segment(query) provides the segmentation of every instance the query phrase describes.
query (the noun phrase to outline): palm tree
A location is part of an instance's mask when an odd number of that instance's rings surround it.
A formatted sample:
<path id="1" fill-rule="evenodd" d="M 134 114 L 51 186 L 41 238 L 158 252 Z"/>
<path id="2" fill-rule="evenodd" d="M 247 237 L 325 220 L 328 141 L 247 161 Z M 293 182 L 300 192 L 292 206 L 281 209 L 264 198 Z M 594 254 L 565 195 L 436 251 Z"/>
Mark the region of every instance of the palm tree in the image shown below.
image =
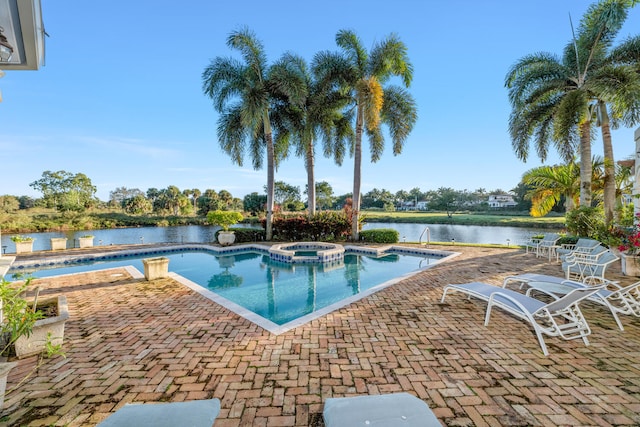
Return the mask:
<path id="1" fill-rule="evenodd" d="M 605 224 L 610 225 L 614 220 L 616 200 L 616 172 L 610 126 L 618 127 L 620 120 L 629 127 L 637 123 L 640 112 L 640 75 L 636 71 L 640 61 L 638 55 L 637 44 L 627 41 L 612 52 L 610 50 L 614 40 L 627 17 L 627 11 L 630 6 L 628 0 L 607 0 L 593 5 L 588 9 L 581 22 L 578 39 L 574 39 L 574 44 L 580 43 L 587 46 L 599 46 L 595 51 L 592 70 L 596 70 L 591 78 L 598 82 L 593 98 L 592 108 L 596 117 L 596 125 L 601 128 L 604 154 L 604 202 Z M 625 58 L 631 61 L 620 61 L 616 58 Z M 610 118 L 609 107 L 612 113 Z"/>
<path id="2" fill-rule="evenodd" d="M 217 134 L 222 148 L 240 167 L 243 163 L 244 151 L 247 150 L 251 154 L 253 165 L 256 170 L 262 168 L 262 153 L 266 148 L 267 162 L 267 193 L 266 240 L 272 240 L 272 221 L 274 202 L 274 175 L 276 160 L 270 113 L 271 96 L 267 79 L 268 66 L 264 47 L 253 32 L 245 28 L 231 33 L 227 40 L 228 47 L 239 51 L 244 62 L 228 57 L 216 57 L 202 74 L 204 94 L 212 99 L 215 110 L 219 113 Z"/>
<path id="3" fill-rule="evenodd" d="M 566 51 L 562 60 L 549 53 L 538 53 L 522 57 L 507 73 L 505 85 L 509 90 L 509 98 L 512 105 L 512 112 L 509 119 L 509 128 L 513 148 L 517 157 L 526 162 L 529 152 L 529 141 L 533 138 L 539 158 L 544 162 L 548 153 L 549 147 L 552 143 L 567 163 L 573 158 L 575 147 L 579 145 L 581 167 L 580 206 L 590 206 L 591 202 L 590 164 L 591 152 L 591 113 L 589 109 L 589 99 L 584 88 L 586 82 L 586 75 L 575 68 L 574 59 L 570 52 Z"/>
<path id="4" fill-rule="evenodd" d="M 574 209 L 580 192 L 580 177 L 579 167 L 573 161 L 565 165 L 549 166 L 544 166 L 532 169 L 523 175 L 523 183 L 529 186 L 530 190 L 525 196 L 532 201 L 531 215 L 535 217 L 542 217 L 549 213 L 554 206 L 564 198 L 566 211 L 568 212 Z"/>
<path id="5" fill-rule="evenodd" d="M 594 115 L 598 113 L 598 124 L 602 125 L 607 169 L 607 205 L 614 205 L 610 197 L 614 173 L 613 151 L 610 142 L 609 120 L 605 103 L 611 102 L 616 111 L 615 115 L 623 115 L 635 105 L 633 100 L 637 95 L 637 89 L 633 86 L 631 73 L 626 69 L 612 67 L 611 61 L 607 59 L 606 50 L 615 36 L 626 16 L 627 0 L 607 0 L 591 7 L 583 19 L 578 35 L 566 46 L 562 60 L 549 53 L 538 53 L 521 58 L 508 72 L 505 81 L 512 107 L 509 125 L 514 151 L 519 158 L 527 161 L 529 140 L 533 138 L 540 160 L 545 161 L 549 147 L 552 143 L 567 162 L 571 160 L 579 140 L 580 165 L 580 206 L 590 206 L 592 201 L 591 184 L 591 129 L 594 124 Z"/>
<path id="6" fill-rule="evenodd" d="M 630 166 L 625 165 L 617 164 L 615 178 L 616 176 L 616 205 L 621 206 L 624 204 L 623 195 L 627 195 L 632 194 L 633 188 L 633 172 Z"/>
<path id="7" fill-rule="evenodd" d="M 523 175 L 522 182 L 530 188 L 524 196 L 532 201 L 531 216 L 540 217 L 549 213 L 554 206 L 564 198 L 566 213 L 576 208 L 580 193 L 580 166 L 572 160 L 569 164 L 539 167 L 530 170 Z M 596 156 L 591 160 L 592 180 L 592 192 L 595 199 L 599 200 L 602 194 L 604 181 L 603 172 L 604 163 L 601 157 Z"/>
<path id="8" fill-rule="evenodd" d="M 400 154 L 404 144 L 417 119 L 417 109 L 414 99 L 404 88 L 393 85 L 382 86 L 393 76 L 400 77 L 405 88 L 409 88 L 413 75 L 413 67 L 408 58 L 406 46 L 394 33 L 373 46 L 369 53 L 365 50 L 361 41 L 353 31 L 341 30 L 336 34 L 336 44 L 342 49 L 343 57 L 332 70 L 324 70 L 325 75 L 332 73 L 338 78 L 344 89 L 348 90 L 352 107 L 355 107 L 355 144 L 353 148 L 354 164 L 353 199 L 354 218 L 352 222 L 352 238 L 357 241 L 359 232 L 359 216 L 361 192 L 362 136 L 365 131 L 370 143 L 371 161 L 376 162 L 382 155 L 384 143 L 381 127 L 382 122 L 388 126 L 393 145 L 393 155 Z M 340 63 L 343 68 L 337 68 Z"/>
<path id="9" fill-rule="evenodd" d="M 312 74 L 303 58 L 287 52 L 270 68 L 269 79 L 277 99 L 272 114 L 278 119 L 278 147 L 287 147 L 292 143 L 296 148 L 296 155 L 304 158 L 307 177 L 308 213 L 311 218 L 316 212 L 315 177 L 314 169 L 315 161 L 315 143 L 319 137 L 323 142 L 323 151 L 326 157 L 333 156 L 336 163 L 341 165 L 344 151 L 334 147 L 343 147 L 354 137 L 348 115 L 343 112 L 349 98 L 337 92 L 329 78 L 322 80 Z M 328 64 L 318 64 L 326 58 L 322 55 L 315 55 L 313 69 Z"/>

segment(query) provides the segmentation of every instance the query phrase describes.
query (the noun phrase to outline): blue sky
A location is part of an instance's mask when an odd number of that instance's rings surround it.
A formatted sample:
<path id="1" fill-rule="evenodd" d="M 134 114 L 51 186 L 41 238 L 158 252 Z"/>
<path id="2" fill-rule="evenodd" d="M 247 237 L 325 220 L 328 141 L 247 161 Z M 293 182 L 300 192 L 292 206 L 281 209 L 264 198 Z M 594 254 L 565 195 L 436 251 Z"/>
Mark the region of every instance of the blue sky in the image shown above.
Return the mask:
<path id="1" fill-rule="evenodd" d="M 420 117 L 401 155 L 394 157 L 388 143 L 383 158 L 373 165 L 364 157 L 362 192 L 381 187 L 393 192 L 419 187 L 423 191 L 446 187 L 472 191 L 479 188 L 510 190 L 516 186 L 524 172 L 541 164 L 533 152 L 526 164 L 514 157 L 507 129 L 510 108 L 503 82 L 508 69 L 519 57 L 542 50 L 559 54 L 571 37 L 570 14 L 576 26 L 591 1 L 575 0 L 498 1 L 450 0 L 446 1 L 396 0 L 392 2 L 350 0 L 298 1 L 204 1 L 42 0 L 43 16 L 48 37 L 46 41 L 46 65 L 38 71 L 7 71 L 0 83 L 4 101 L 0 105 L 0 150 L 2 162 L 1 194 L 40 196 L 29 185 L 46 170 L 86 174 L 97 188 L 97 196 L 105 201 L 117 186 L 140 189 L 168 187 L 227 190 L 237 197 L 264 189 L 266 170 L 253 171 L 249 157 L 240 169 L 220 150 L 216 134 L 217 115 L 201 89 L 201 73 L 213 57 L 237 55 L 224 44 L 229 32 L 247 25 L 263 40 L 270 62 L 291 50 L 310 60 L 318 50 L 336 50 L 334 36 L 339 29 L 353 29 L 368 47 L 394 31 L 406 44 L 415 69 L 411 91 L 417 102 Z M 353 161 L 348 157 L 341 168 L 319 156 L 315 179 L 329 182 L 337 195 L 352 191 Z M 306 177 L 302 160 L 291 156 L 276 172 L 276 179 L 304 188 Z M 634 154 L 633 129 L 613 130 L 614 152 L 618 160 Z M 620 35 L 624 37 L 640 32 L 640 7 L 633 9 Z M 600 137 L 594 144 L 594 154 L 602 154 Z M 556 153 L 552 153 L 546 164 L 558 163 Z"/>

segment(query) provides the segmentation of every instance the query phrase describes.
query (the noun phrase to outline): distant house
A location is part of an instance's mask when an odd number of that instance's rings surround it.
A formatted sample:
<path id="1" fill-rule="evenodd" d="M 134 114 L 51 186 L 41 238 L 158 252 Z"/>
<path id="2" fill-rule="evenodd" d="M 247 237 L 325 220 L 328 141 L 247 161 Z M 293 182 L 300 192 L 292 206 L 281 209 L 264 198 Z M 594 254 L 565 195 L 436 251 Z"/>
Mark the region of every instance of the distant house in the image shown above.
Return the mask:
<path id="1" fill-rule="evenodd" d="M 517 206 L 517 202 L 515 202 L 512 195 L 504 194 L 499 194 L 497 195 L 490 195 L 488 199 L 488 204 L 490 208 L 503 209 L 508 208 L 512 208 Z"/>
<path id="2" fill-rule="evenodd" d="M 397 210 L 404 211 L 426 211 L 427 209 L 427 201 L 420 201 L 416 202 L 412 200 L 413 201 L 407 201 L 403 202 L 398 206 Z"/>

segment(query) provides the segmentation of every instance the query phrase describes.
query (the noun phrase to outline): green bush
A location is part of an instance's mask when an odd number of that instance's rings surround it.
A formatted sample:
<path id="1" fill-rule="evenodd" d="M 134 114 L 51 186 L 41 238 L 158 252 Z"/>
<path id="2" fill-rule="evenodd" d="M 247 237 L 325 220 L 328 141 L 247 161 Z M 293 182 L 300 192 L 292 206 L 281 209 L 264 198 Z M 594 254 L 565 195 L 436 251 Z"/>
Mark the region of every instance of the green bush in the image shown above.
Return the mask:
<path id="1" fill-rule="evenodd" d="M 373 243 L 399 243 L 399 231 L 392 229 L 372 229 L 370 230 L 364 230 L 359 233 L 360 239 L 361 241 Z"/>
<path id="2" fill-rule="evenodd" d="M 230 228 L 229 231 L 233 231 L 235 235 L 235 243 L 248 243 L 265 240 L 265 230 L 261 228 Z M 218 230 L 215 236 L 217 241 L 218 233 L 223 230 Z"/>
<path id="3" fill-rule="evenodd" d="M 207 220 L 211 225 L 223 227 L 222 228 L 224 231 L 228 231 L 230 226 L 231 226 L 243 220 L 243 216 L 240 212 L 230 211 L 214 210 L 216 211 L 209 211 L 207 214 Z"/>
<path id="4" fill-rule="evenodd" d="M 605 230 L 604 221 L 604 214 L 602 208 L 586 207 L 580 207 L 566 213 L 566 219 L 567 230 L 573 235 L 580 237 L 593 238 L 597 239 Z"/>
<path id="5" fill-rule="evenodd" d="M 557 245 L 575 245 L 580 237 L 574 236 L 563 236 L 558 240 Z"/>

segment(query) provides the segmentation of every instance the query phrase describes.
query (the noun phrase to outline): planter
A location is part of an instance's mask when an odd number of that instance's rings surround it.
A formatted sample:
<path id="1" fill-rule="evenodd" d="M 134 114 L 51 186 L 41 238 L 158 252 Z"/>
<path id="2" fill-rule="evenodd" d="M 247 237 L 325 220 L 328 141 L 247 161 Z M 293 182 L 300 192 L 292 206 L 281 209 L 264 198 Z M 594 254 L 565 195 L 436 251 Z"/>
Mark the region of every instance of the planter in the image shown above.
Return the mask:
<path id="1" fill-rule="evenodd" d="M 64 335 L 64 325 L 69 316 L 67 301 L 65 295 L 52 298 L 38 300 L 38 310 L 48 305 L 53 305 L 57 304 L 57 316 L 53 317 L 49 317 L 36 321 L 30 336 L 22 336 L 17 339 L 14 346 L 17 358 L 21 358 L 41 353 L 45 348 L 48 336 L 50 334 L 52 344 L 57 345 L 62 344 Z"/>
<path id="2" fill-rule="evenodd" d="M 67 247 L 67 238 L 52 238 L 50 239 L 51 243 L 51 249 L 54 250 L 65 250 Z"/>
<path id="3" fill-rule="evenodd" d="M 165 278 L 168 277 L 168 269 L 169 259 L 165 257 L 160 257 L 154 258 L 143 259 L 144 271 L 145 278 L 149 281 L 161 278 Z"/>
<path id="4" fill-rule="evenodd" d="M 235 241 L 235 235 L 233 231 L 220 231 L 217 238 L 220 245 L 225 246 L 232 245 Z"/>
<path id="5" fill-rule="evenodd" d="M 33 249 L 33 240 L 29 241 L 15 242 L 16 248 L 16 254 L 27 253 L 31 253 Z"/>
<path id="6" fill-rule="evenodd" d="M 93 247 L 93 245 L 94 237 L 81 237 L 77 240 L 79 240 L 79 247 L 82 248 Z"/>
<path id="7" fill-rule="evenodd" d="M 631 276 L 640 277 L 640 256 L 632 256 L 622 253 L 620 255 L 622 273 L 627 276 Z"/>
<path id="8" fill-rule="evenodd" d="M 0 410 L 3 408 L 6 389 L 7 379 L 9 373 L 11 369 L 17 365 L 17 362 L 2 362 L 0 365 Z"/>

